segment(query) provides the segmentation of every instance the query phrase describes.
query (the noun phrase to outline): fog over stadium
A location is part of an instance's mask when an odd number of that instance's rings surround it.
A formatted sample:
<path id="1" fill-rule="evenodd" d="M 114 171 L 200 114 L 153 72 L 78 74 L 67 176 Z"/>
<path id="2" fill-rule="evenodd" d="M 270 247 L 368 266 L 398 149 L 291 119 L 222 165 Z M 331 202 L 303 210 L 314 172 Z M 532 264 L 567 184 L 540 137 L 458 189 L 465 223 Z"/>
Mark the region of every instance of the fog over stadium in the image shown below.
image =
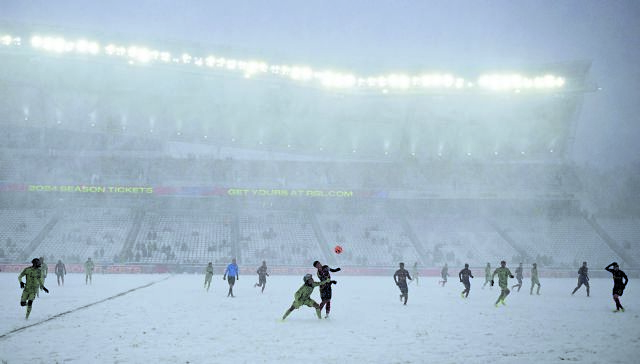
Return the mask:
<path id="1" fill-rule="evenodd" d="M 468 1 L 180 2 L 143 0 L 87 3 L 78 1 L 5 1 L 0 6 L 0 283 L 4 291 L 0 321 L 0 359 L 4 362 L 297 362 L 315 358 L 331 362 L 483 362 L 632 361 L 637 356 L 638 290 L 634 287 L 640 266 L 640 129 L 638 122 L 640 7 L 636 2 Z M 30 347 L 25 341 L 40 330 L 65 339 L 42 340 Z M 509 335 L 515 343 L 492 346 L 492 339 Z M 323 284 L 315 291 L 307 275 Z M 27 276 L 23 290 L 14 280 Z"/>

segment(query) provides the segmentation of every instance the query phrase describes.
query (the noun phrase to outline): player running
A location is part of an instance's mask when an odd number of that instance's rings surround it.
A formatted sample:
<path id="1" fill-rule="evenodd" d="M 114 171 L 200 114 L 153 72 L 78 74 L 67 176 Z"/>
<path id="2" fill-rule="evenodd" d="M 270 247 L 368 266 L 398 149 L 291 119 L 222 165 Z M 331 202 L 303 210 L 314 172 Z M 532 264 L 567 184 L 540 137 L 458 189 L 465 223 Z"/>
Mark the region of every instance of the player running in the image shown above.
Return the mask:
<path id="1" fill-rule="evenodd" d="M 283 314 L 282 320 L 284 321 L 289 314 L 294 310 L 299 308 L 303 305 L 315 308 L 317 317 L 319 319 L 321 319 L 321 311 L 320 307 L 317 302 L 310 298 L 310 296 L 316 286 L 321 286 L 326 285 L 335 284 L 335 281 L 330 281 L 329 279 L 319 282 L 315 282 L 311 274 L 306 274 L 303 278 L 304 283 L 296 292 L 294 296 L 294 300 L 292 304 L 288 310 Z"/>
<path id="2" fill-rule="evenodd" d="M 578 271 L 578 283 L 577 287 L 573 290 L 572 295 L 584 284 L 586 287 L 587 297 L 589 297 L 590 291 L 588 272 L 587 263 L 586 260 Z"/>
<path id="3" fill-rule="evenodd" d="M 466 298 L 467 298 L 470 291 L 470 283 L 469 278 L 474 278 L 469 268 L 469 264 L 465 262 L 465 268 L 463 269 L 459 272 L 459 276 L 460 282 L 462 282 L 465 288 L 466 289 L 461 292 L 461 297 Z"/>
<path id="4" fill-rule="evenodd" d="M 485 281 L 482 287 L 482 290 L 491 280 L 491 266 L 489 262 L 488 262 L 485 268 Z M 491 288 L 491 285 L 490 286 Z"/>
<path id="5" fill-rule="evenodd" d="M 620 270 L 617 262 L 613 262 L 604 269 L 613 274 L 614 286 L 612 292 L 614 300 L 616 304 L 616 309 L 614 312 L 622 311 L 623 313 L 625 310 L 620 302 L 619 297 L 623 295 L 623 292 L 628 282 L 628 278 L 624 272 Z"/>
<path id="6" fill-rule="evenodd" d="M 214 272 L 213 265 L 212 267 L 212 262 L 209 262 L 206 268 L 205 269 L 205 274 L 204 289 L 205 287 L 208 293 L 210 286 Z"/>
<path id="7" fill-rule="evenodd" d="M 324 285 L 320 287 L 321 302 L 320 305 L 320 309 L 326 306 L 325 311 L 325 318 L 328 318 L 331 309 L 331 305 L 332 291 L 331 285 Z M 317 275 L 320 281 L 323 281 L 327 279 L 331 280 L 330 272 L 338 272 L 342 269 L 340 268 L 331 269 L 328 265 L 323 265 L 318 261 L 314 261 L 313 265 L 317 270 Z M 333 280 L 333 284 L 337 284 L 337 282 Z"/>
<path id="8" fill-rule="evenodd" d="M 437 283 L 441 284 L 443 288 L 447 282 L 448 272 L 448 266 L 446 262 L 443 268 L 442 267 L 441 274 L 442 280 Z"/>
<path id="9" fill-rule="evenodd" d="M 540 296 L 540 287 L 541 287 L 538 276 L 537 264 L 533 262 L 531 270 L 531 284 L 530 295 L 534 294 L 533 293 L 534 286 L 536 285 L 538 286 L 536 294 Z"/>
<path id="10" fill-rule="evenodd" d="M 509 295 L 510 291 L 508 288 L 508 278 L 515 278 L 510 271 L 506 266 L 506 262 L 501 260 L 501 266 L 495 270 L 492 276 L 491 285 L 492 287 L 494 284 L 494 277 L 498 274 L 499 281 L 499 285 L 501 289 L 501 293 L 496 302 L 495 303 L 495 307 L 498 307 L 499 302 L 506 306 L 505 299 Z"/>
<path id="11" fill-rule="evenodd" d="M 270 275 L 267 272 L 267 270 L 266 261 L 263 261 L 262 264 L 257 270 L 259 281 L 258 283 L 254 284 L 254 287 L 262 287 L 261 293 L 263 293 L 266 286 L 266 277 Z"/>
<path id="12" fill-rule="evenodd" d="M 234 257 L 231 262 L 227 267 L 225 271 L 223 276 L 223 280 L 227 280 L 229 285 L 229 289 L 227 297 L 235 297 L 233 294 L 233 287 L 235 283 L 236 280 L 239 280 L 239 270 Z"/>
<path id="13" fill-rule="evenodd" d="M 92 284 L 92 274 L 94 270 L 95 266 L 93 261 L 92 261 L 90 257 L 89 257 L 87 261 L 84 263 L 85 275 L 85 284 Z"/>
<path id="14" fill-rule="evenodd" d="M 401 302 L 404 296 L 404 305 L 408 304 L 407 303 L 408 297 L 408 288 L 407 284 L 406 279 L 412 280 L 412 279 L 408 271 L 404 269 L 404 264 L 402 261 L 399 265 L 399 269 L 395 272 L 393 277 L 396 284 L 399 288 L 401 292 L 400 298 Z"/>
<path id="15" fill-rule="evenodd" d="M 512 287 L 513 290 L 515 287 L 519 287 L 518 288 L 517 292 L 519 292 L 522 286 L 523 276 L 523 263 L 520 263 L 518 267 L 517 267 L 515 271 L 516 275 L 516 278 L 518 282 L 519 283 L 513 286 Z"/>
<path id="16" fill-rule="evenodd" d="M 58 286 L 63 285 L 64 285 L 64 276 L 67 274 L 65 265 L 64 264 L 60 259 L 56 264 L 55 269 L 55 274 L 56 272 Z"/>
<path id="17" fill-rule="evenodd" d="M 49 293 L 48 289 L 44 286 L 44 282 L 42 277 L 41 264 L 40 260 L 37 258 L 32 259 L 32 266 L 26 268 L 19 274 L 18 279 L 20 284 L 20 288 L 23 289 L 20 302 L 20 306 L 26 306 L 26 314 L 25 318 L 28 319 L 31 311 L 33 302 L 39 289 L 41 289 L 47 293 Z M 21 279 L 26 275 L 26 284 Z"/>

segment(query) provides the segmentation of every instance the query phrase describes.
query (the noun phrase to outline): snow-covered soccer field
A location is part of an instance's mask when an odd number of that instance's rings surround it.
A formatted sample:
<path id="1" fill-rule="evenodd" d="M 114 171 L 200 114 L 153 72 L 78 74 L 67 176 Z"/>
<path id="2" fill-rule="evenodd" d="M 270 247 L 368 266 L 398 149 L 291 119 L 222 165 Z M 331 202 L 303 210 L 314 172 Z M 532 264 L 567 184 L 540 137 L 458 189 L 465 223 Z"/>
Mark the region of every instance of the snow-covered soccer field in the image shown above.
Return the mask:
<path id="1" fill-rule="evenodd" d="M 95 275 L 93 285 L 85 287 L 83 275 L 69 274 L 64 287 L 58 287 L 52 274 L 46 279 L 50 295 L 41 292 L 28 321 L 24 319 L 25 308 L 19 306 L 20 291 L 15 273 L 0 273 L 0 358 L 3 363 L 46 363 L 65 362 L 88 363 L 233 363 L 258 362 L 296 363 L 317 361 L 329 363 L 549 363 L 569 361 L 591 363 L 637 363 L 640 359 L 640 291 L 632 279 L 622 299 L 626 313 L 612 313 L 611 279 L 591 279 L 591 297 L 587 299 L 584 287 L 574 296 L 569 295 L 576 283 L 575 279 L 542 279 L 542 296 L 529 296 L 528 279 L 520 293 L 512 292 L 505 307 L 494 308 L 493 303 L 499 294 L 497 287 L 482 290 L 483 277 L 472 280 L 472 290 L 468 299 L 460 298 L 461 284 L 452 278 L 444 289 L 438 286 L 435 278 L 420 278 L 420 286 L 410 285 L 408 306 L 401 305 L 398 290 L 391 277 L 345 277 L 336 273 L 331 318 L 318 320 L 313 309 L 305 307 L 295 311 L 282 323 L 280 319 L 303 280 L 297 276 L 271 276 L 264 294 L 254 287 L 256 276 L 241 276 L 235 287 L 236 298 L 226 298 L 227 283 L 217 274 L 208 293 L 202 289 L 203 275 Z M 53 316 L 156 281 L 153 285 L 37 324 Z M 13 330 L 31 324 L 37 325 L 8 334 Z M 319 300 L 317 288 L 312 297 Z"/>

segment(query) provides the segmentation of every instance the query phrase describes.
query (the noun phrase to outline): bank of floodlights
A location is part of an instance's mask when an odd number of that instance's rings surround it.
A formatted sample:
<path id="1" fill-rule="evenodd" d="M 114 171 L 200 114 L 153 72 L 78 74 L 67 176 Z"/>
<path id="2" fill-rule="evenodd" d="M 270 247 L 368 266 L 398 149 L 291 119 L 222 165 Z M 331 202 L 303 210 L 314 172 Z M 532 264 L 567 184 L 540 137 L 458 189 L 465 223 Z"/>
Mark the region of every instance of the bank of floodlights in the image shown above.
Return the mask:
<path id="1" fill-rule="evenodd" d="M 328 70 L 320 70 L 307 66 L 269 64 L 263 61 L 228 58 L 215 55 L 195 55 L 187 53 L 173 54 L 169 51 L 156 49 L 146 46 L 109 43 L 105 45 L 84 38 L 72 40 L 57 36 L 44 36 L 36 35 L 31 37 L 30 46 L 37 51 L 61 54 L 80 54 L 92 56 L 103 56 L 123 60 L 130 64 L 166 64 L 215 70 L 239 74 L 249 78 L 260 75 L 270 75 L 303 83 L 314 83 L 328 88 L 343 89 L 377 90 L 386 93 L 390 91 L 405 91 L 434 90 L 438 91 L 472 89 L 480 89 L 490 92 L 540 90 L 562 89 L 566 82 L 564 78 L 552 74 L 534 75 L 525 75 L 510 73 L 500 73 L 484 74 L 472 81 L 451 73 L 441 73 L 409 74 L 400 73 L 366 76 Z M 21 38 L 0 34 L 0 46 L 21 46 Z"/>

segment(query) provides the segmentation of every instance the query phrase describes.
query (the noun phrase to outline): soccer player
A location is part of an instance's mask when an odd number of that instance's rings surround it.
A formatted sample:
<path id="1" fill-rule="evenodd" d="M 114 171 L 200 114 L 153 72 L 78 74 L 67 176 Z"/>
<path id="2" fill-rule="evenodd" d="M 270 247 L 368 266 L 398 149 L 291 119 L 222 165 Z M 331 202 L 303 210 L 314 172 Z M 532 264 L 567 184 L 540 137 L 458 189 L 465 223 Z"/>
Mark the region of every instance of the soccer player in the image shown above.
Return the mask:
<path id="1" fill-rule="evenodd" d="M 90 256 L 87 261 L 84 263 L 85 275 L 85 284 L 91 284 L 92 282 L 92 274 L 95 267 L 94 263 L 91 259 Z"/>
<path id="2" fill-rule="evenodd" d="M 294 310 L 299 308 L 303 305 L 315 308 L 318 319 L 321 319 L 321 310 L 319 304 L 309 297 L 313 291 L 316 286 L 320 286 L 334 284 L 335 282 L 328 279 L 320 282 L 315 282 L 311 274 L 306 274 L 303 278 L 303 284 L 296 292 L 294 296 L 294 300 L 292 304 L 288 310 L 283 314 L 282 320 L 284 321 L 289 314 Z"/>
<path id="3" fill-rule="evenodd" d="M 408 283 L 410 284 L 415 281 L 417 287 L 419 284 L 419 277 L 418 262 L 415 262 L 412 269 L 411 273 L 414 279 L 410 282 Z"/>
<path id="4" fill-rule="evenodd" d="M 259 281 L 258 283 L 254 284 L 254 287 L 262 287 L 261 292 L 262 293 L 263 293 L 266 286 L 266 277 L 270 275 L 267 272 L 267 268 L 266 261 L 263 261 L 262 264 L 257 270 Z"/>
<path id="5" fill-rule="evenodd" d="M 55 274 L 56 272 L 58 286 L 63 285 L 64 285 L 64 277 L 66 274 L 66 268 L 64 264 L 60 259 L 56 264 L 55 269 Z"/>
<path id="6" fill-rule="evenodd" d="M 407 303 L 408 297 L 408 288 L 407 284 L 406 279 L 412 280 L 412 279 L 408 271 L 404 269 L 404 264 L 402 261 L 399 265 L 399 269 L 395 272 L 393 277 L 396 285 L 398 286 L 401 292 L 400 298 L 401 302 L 404 297 L 404 305 L 408 304 Z"/>
<path id="7" fill-rule="evenodd" d="M 320 309 L 326 306 L 326 311 L 325 318 L 328 318 L 331 309 L 331 305 L 332 291 L 331 284 L 327 285 L 320 286 L 320 292 L 321 298 Z M 323 265 L 318 261 L 314 261 L 313 265 L 317 270 L 317 275 L 320 281 L 331 280 L 330 272 L 338 272 L 342 269 L 338 268 L 332 269 L 327 265 Z"/>
<path id="8" fill-rule="evenodd" d="M 499 285 L 501 289 L 501 293 L 496 302 L 495 301 L 495 306 L 498 307 L 498 303 L 503 303 L 501 304 L 506 305 L 505 300 L 508 295 L 509 295 L 510 291 L 508 288 L 508 278 L 515 278 L 510 271 L 506 266 L 506 262 L 501 260 L 501 266 L 495 270 L 492 276 L 491 285 L 492 287 L 494 284 L 494 277 L 498 274 L 499 281 Z"/>
<path id="9" fill-rule="evenodd" d="M 485 281 L 482 287 L 482 290 L 491 280 L 491 266 L 489 262 L 487 262 L 487 264 L 485 268 Z"/>
<path id="10" fill-rule="evenodd" d="M 538 276 L 537 264 L 533 262 L 531 270 L 531 286 L 530 295 L 534 294 L 533 293 L 534 286 L 537 284 L 538 288 L 537 289 L 537 295 L 540 295 L 540 284 Z"/>
<path id="11" fill-rule="evenodd" d="M 459 276 L 460 282 L 462 282 L 465 288 L 466 289 L 462 291 L 461 295 L 463 298 L 467 298 L 470 291 L 470 283 L 469 278 L 474 278 L 469 268 L 469 264 L 465 262 L 465 268 L 463 269 L 459 272 Z"/>
<path id="12" fill-rule="evenodd" d="M 438 283 L 441 284 L 443 288 L 447 282 L 448 272 L 448 266 L 446 262 L 445 264 L 441 271 L 441 274 L 442 280 Z"/>
<path id="13" fill-rule="evenodd" d="M 516 275 L 516 278 L 518 282 L 519 283 L 513 286 L 512 287 L 513 290 L 515 287 L 519 287 L 518 288 L 517 292 L 519 292 L 522 286 L 523 274 L 523 263 L 520 263 L 518 267 L 517 267 L 515 271 Z"/>
<path id="14" fill-rule="evenodd" d="M 20 306 L 26 306 L 26 319 L 28 319 L 31 311 L 33 302 L 39 289 L 43 290 L 47 293 L 49 293 L 48 289 L 44 286 L 44 282 L 42 277 L 41 264 L 40 260 L 37 258 L 32 259 L 32 266 L 26 268 L 19 274 L 18 278 L 20 286 L 23 291 L 20 302 Z M 26 284 L 21 279 L 26 275 Z"/>
<path id="15" fill-rule="evenodd" d="M 227 267 L 225 271 L 223 276 L 223 280 L 227 280 L 229 285 L 229 289 L 227 297 L 232 296 L 230 297 L 235 297 L 233 294 L 233 287 L 235 283 L 236 280 L 239 280 L 239 270 L 234 257 L 231 262 Z"/>
<path id="16" fill-rule="evenodd" d="M 589 297 L 590 291 L 588 272 L 587 263 L 586 260 L 578 271 L 578 283 L 577 287 L 573 290 L 572 295 L 584 284 L 586 287 L 587 297 Z"/>
<path id="17" fill-rule="evenodd" d="M 613 277 L 614 285 L 612 292 L 614 301 L 616 305 L 616 309 L 614 312 L 622 311 L 623 312 L 625 311 L 623 307 L 620 302 L 619 297 L 623 295 L 623 292 L 628 282 L 628 278 L 624 272 L 620 270 L 617 262 L 613 262 L 606 267 L 605 268 L 608 272 L 612 273 Z"/>
<path id="18" fill-rule="evenodd" d="M 211 282 L 214 272 L 212 264 L 210 261 L 205 269 L 205 274 L 204 289 L 205 287 L 208 293 L 210 286 Z"/>

